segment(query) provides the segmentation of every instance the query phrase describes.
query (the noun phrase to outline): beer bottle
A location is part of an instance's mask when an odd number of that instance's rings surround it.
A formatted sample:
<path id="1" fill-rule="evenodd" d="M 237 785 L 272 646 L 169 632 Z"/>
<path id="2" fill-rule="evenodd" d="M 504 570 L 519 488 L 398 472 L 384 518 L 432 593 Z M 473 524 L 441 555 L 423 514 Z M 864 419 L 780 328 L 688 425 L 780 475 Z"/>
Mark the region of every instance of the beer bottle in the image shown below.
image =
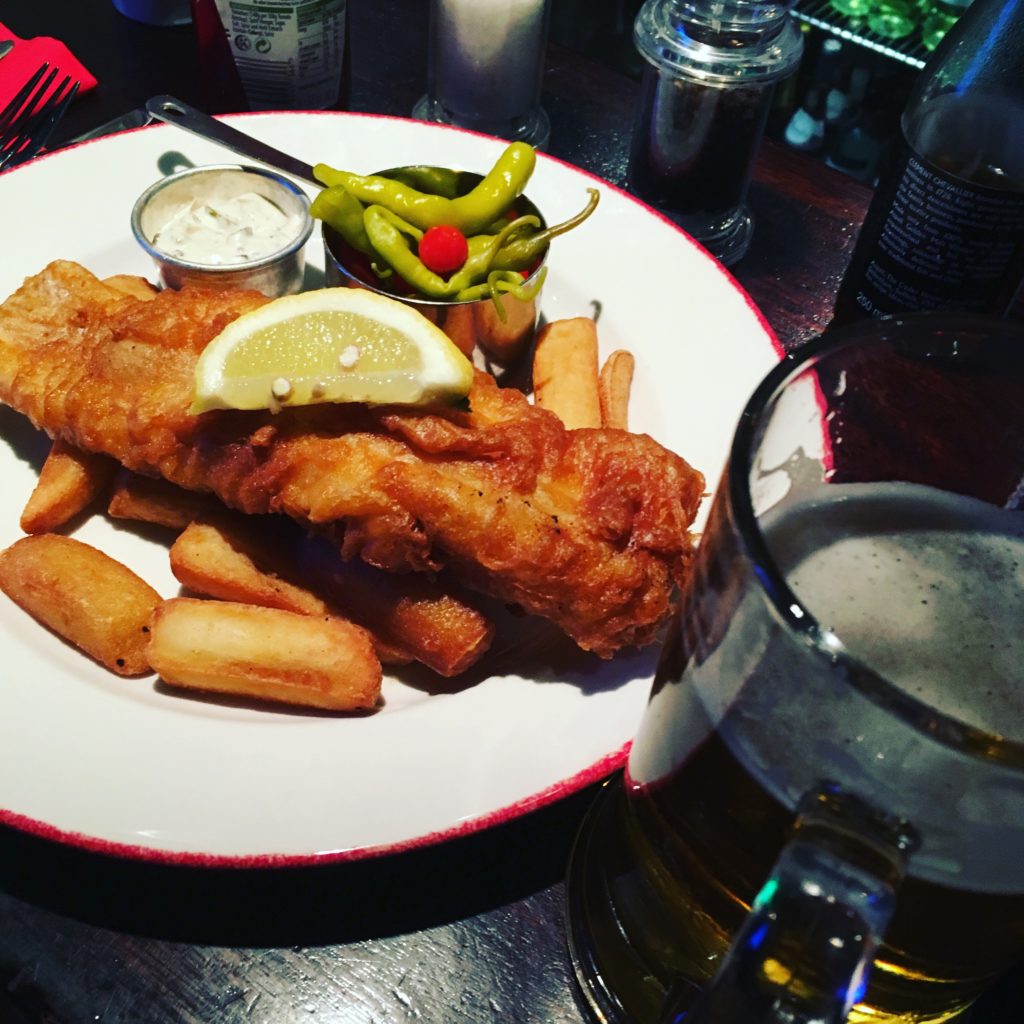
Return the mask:
<path id="1" fill-rule="evenodd" d="M 975 0 L 921 71 L 901 118 L 900 134 L 888 169 L 881 178 L 838 293 L 833 323 L 915 310 L 951 310 L 1002 315 L 1011 307 L 1024 274 L 1024 68 L 1024 0 Z"/>

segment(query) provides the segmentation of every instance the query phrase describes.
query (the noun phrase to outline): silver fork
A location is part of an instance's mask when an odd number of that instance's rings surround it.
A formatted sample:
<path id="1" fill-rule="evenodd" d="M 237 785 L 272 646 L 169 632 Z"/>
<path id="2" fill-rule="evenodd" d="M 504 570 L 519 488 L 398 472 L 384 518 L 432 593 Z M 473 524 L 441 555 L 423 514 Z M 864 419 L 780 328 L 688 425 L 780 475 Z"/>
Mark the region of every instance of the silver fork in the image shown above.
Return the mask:
<path id="1" fill-rule="evenodd" d="M 80 84 L 67 75 L 53 89 L 48 97 L 47 93 L 57 76 L 58 70 L 43 63 L 0 113 L 0 172 L 22 163 L 38 154 L 77 93 Z"/>

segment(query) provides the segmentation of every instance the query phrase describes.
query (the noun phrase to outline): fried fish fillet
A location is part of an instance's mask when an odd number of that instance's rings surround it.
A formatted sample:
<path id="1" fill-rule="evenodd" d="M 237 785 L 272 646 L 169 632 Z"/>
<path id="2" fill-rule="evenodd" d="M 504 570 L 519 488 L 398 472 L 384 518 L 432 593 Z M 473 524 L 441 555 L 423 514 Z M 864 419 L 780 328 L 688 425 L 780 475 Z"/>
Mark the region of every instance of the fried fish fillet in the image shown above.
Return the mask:
<path id="1" fill-rule="evenodd" d="M 269 412 L 216 411 L 196 417 L 188 414 L 197 355 L 231 320 L 269 300 L 259 293 L 185 290 L 142 300 L 110 287 L 76 264 L 58 261 L 30 279 L 0 307 L 0 400 L 25 414 L 37 427 L 90 451 L 104 452 L 135 472 L 161 477 L 190 490 L 214 492 L 225 504 L 247 513 L 283 513 L 331 535 L 343 553 L 392 572 L 450 569 L 463 583 L 554 621 L 583 648 L 607 657 L 622 647 L 649 643 L 671 610 L 674 587 L 684 576 L 693 548 L 689 531 L 705 485 L 701 474 L 648 437 L 615 430 L 565 430 L 556 417 L 479 372 L 469 397 L 469 410 L 323 405 Z"/>

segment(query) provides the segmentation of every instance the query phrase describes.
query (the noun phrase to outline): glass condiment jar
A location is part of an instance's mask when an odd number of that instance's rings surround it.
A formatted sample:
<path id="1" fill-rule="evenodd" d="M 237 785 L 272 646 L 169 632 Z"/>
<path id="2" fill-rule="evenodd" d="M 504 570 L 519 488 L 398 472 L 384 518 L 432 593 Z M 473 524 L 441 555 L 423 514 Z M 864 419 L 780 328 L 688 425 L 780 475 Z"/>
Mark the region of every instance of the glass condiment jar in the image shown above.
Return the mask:
<path id="1" fill-rule="evenodd" d="M 629 187 L 634 193 L 669 216 L 726 265 L 736 262 L 748 250 L 754 220 L 745 202 L 755 156 L 762 137 L 775 83 L 792 72 L 799 63 L 803 45 L 801 32 L 789 16 L 790 0 L 646 0 L 634 23 L 634 43 L 646 61 L 628 171 Z"/>

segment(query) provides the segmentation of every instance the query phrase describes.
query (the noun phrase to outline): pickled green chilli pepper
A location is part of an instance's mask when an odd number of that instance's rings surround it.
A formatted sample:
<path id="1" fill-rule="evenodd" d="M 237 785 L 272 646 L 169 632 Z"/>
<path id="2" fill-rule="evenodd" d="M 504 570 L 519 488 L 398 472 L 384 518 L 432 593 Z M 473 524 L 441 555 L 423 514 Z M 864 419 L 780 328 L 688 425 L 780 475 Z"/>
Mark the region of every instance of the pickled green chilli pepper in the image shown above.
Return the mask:
<path id="1" fill-rule="evenodd" d="M 313 175 L 326 186 L 342 185 L 362 202 L 384 206 L 423 230 L 438 224 L 451 224 L 467 236 L 475 234 L 504 214 L 522 192 L 534 169 L 536 158 L 534 148 L 524 143 L 512 143 L 503 153 L 493 167 L 478 185 L 465 195 L 453 199 L 422 192 L 402 181 L 377 175 L 364 176 L 333 169 L 322 163 L 315 166 Z"/>
<path id="2" fill-rule="evenodd" d="M 405 281 L 429 298 L 465 301 L 467 292 L 483 280 L 504 285 L 501 289 L 522 298 L 531 297 L 524 285 L 522 276 L 517 271 L 491 271 L 491 264 L 506 238 L 520 230 L 524 222 L 540 223 L 536 217 L 527 217 L 511 222 L 502 233 L 492 236 L 474 236 L 468 258 L 462 268 L 446 279 L 425 267 L 412 250 L 408 238 L 418 241 L 422 232 L 385 207 L 375 205 L 367 208 L 365 219 L 367 233 L 376 252 L 386 260 Z"/>
<path id="3" fill-rule="evenodd" d="M 540 258 L 553 238 L 567 232 L 587 219 L 597 206 L 600 194 L 597 189 L 587 189 L 590 198 L 584 209 L 574 216 L 559 224 L 513 240 L 502 246 L 497 252 L 491 268 L 496 270 L 522 269 L 530 266 Z"/>
<path id="4" fill-rule="evenodd" d="M 445 168 L 422 165 L 414 165 L 380 172 L 379 176 L 399 181 L 422 192 L 453 199 L 469 190 L 465 184 L 465 172 Z"/>
<path id="5" fill-rule="evenodd" d="M 535 167 L 536 155 L 531 146 L 517 141 L 505 149 L 489 172 L 464 194 L 457 194 L 466 187 L 465 172 L 422 166 L 396 169 L 375 175 L 360 175 L 318 164 L 313 171 L 325 187 L 311 204 L 311 214 L 331 226 L 353 250 L 368 257 L 373 272 L 381 279 L 393 273 L 425 297 L 453 302 L 491 297 L 501 318 L 505 319 L 500 297 L 506 294 L 519 298 L 533 298 L 539 289 L 544 274 L 534 274 L 553 238 L 581 224 L 596 208 L 600 194 L 591 188 L 589 201 L 581 212 L 558 225 L 545 228 L 537 216 L 517 216 L 516 205 Z M 466 238 L 465 257 L 463 264 L 445 275 L 434 271 L 421 260 L 417 247 L 426 231 L 441 226 Z"/>
<path id="6" fill-rule="evenodd" d="M 371 257 L 375 254 L 364 224 L 365 207 L 351 193 L 341 186 L 334 186 L 322 190 L 314 199 L 310 207 L 310 214 L 315 218 L 323 220 L 336 230 L 351 247 Z"/>

